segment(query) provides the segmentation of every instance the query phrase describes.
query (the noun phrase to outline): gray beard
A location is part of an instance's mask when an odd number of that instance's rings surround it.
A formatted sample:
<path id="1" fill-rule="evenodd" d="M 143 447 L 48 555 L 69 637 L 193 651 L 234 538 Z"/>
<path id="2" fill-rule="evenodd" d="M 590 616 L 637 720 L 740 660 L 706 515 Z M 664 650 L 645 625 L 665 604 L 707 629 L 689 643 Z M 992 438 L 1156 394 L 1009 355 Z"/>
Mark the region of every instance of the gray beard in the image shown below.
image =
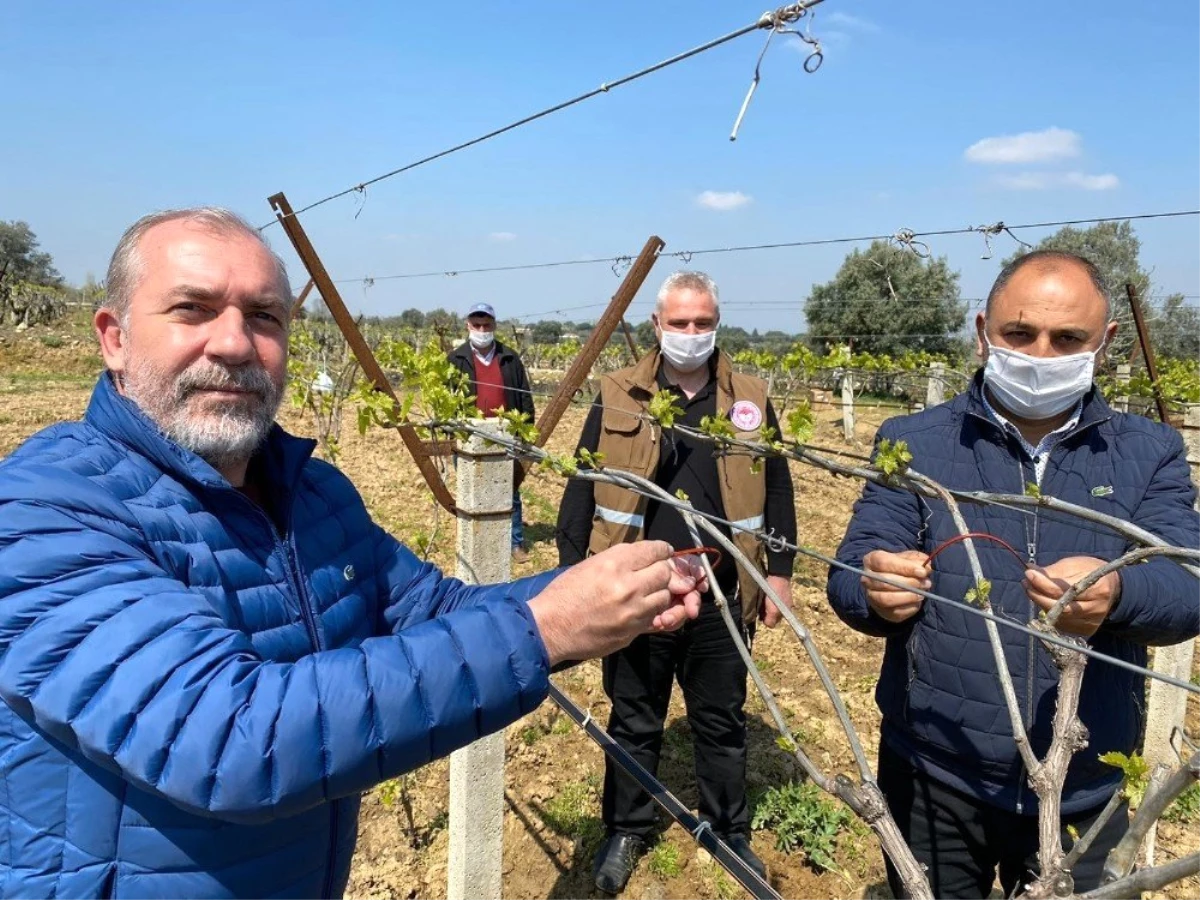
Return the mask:
<path id="1" fill-rule="evenodd" d="M 231 368 L 204 360 L 198 361 L 171 381 L 169 376 L 151 362 L 138 356 L 131 343 L 128 365 L 122 380 L 124 391 L 159 428 L 166 437 L 202 458 L 219 471 L 247 463 L 268 436 L 282 399 L 284 384 L 275 384 L 262 366 L 253 365 Z M 197 392 L 214 388 L 236 388 L 250 392 L 221 403 Z"/>

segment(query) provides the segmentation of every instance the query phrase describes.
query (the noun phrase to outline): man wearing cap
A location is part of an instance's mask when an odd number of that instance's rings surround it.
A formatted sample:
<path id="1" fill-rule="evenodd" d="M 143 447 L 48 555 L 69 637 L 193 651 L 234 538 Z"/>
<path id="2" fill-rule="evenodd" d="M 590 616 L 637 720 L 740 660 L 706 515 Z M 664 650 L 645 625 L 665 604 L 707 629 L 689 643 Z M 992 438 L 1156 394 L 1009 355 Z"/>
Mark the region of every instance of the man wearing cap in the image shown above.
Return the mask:
<path id="1" fill-rule="evenodd" d="M 495 417 L 499 411 L 514 410 L 527 414 L 531 422 L 536 416 L 528 374 L 518 354 L 511 348 L 497 340 L 495 336 L 496 317 L 492 305 L 480 302 L 472 306 L 466 315 L 467 340 L 449 354 L 449 361 L 468 376 L 478 410 L 483 417 Z M 522 507 L 519 489 L 513 488 L 512 553 L 515 561 L 524 561 L 527 557 L 523 538 Z"/>
<path id="2" fill-rule="evenodd" d="M 704 416 L 725 417 L 740 438 L 759 439 L 762 428 L 780 429 L 763 380 L 734 372 L 728 356 L 714 346 L 720 316 L 717 284 L 703 272 L 676 272 L 667 278 L 658 293 L 653 322 L 658 343 L 637 365 L 602 377 L 600 393 L 584 425 L 579 447 L 604 455 L 604 467 L 629 471 L 650 479 L 671 494 L 684 493 L 696 509 L 735 524 L 722 529 L 766 577 L 774 592 L 789 605 L 794 551 L 765 549 L 757 535 L 772 530 L 789 542 L 797 540 L 792 484 L 786 461 L 775 457 L 756 467 L 747 455 L 715 455 L 711 443 L 654 427 L 644 415 L 654 394 L 668 390 L 683 411 L 676 422 L 698 428 Z M 700 817 L 748 864 L 765 877 L 764 865 L 751 848 L 746 788 L 746 668 L 711 594 L 703 595 L 700 616 L 674 640 L 639 640 L 603 660 L 603 684 L 612 704 L 608 732 L 650 772 L 656 772 L 662 746 L 664 724 L 674 680 L 680 681 L 693 740 Z M 679 511 L 615 486 L 576 479 L 569 482 L 560 506 L 556 539 L 561 565 L 571 565 L 619 543 L 658 538 L 681 550 L 694 545 Z M 655 829 L 655 804 L 633 779 L 608 762 L 601 809 L 608 836 L 594 863 L 595 886 L 609 894 L 622 891 Z M 759 617 L 771 628 L 782 618 L 777 608 L 765 600 L 757 581 L 727 554 L 712 560 L 716 579 L 745 638 L 751 635 Z"/>

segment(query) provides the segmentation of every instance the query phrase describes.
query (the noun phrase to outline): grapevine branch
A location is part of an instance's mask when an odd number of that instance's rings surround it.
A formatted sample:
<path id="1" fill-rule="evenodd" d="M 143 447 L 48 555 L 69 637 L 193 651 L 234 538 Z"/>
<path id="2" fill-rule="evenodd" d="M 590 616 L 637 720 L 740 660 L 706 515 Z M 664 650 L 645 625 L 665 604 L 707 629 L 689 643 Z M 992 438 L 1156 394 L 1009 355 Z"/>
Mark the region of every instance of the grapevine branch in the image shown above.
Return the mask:
<path id="1" fill-rule="evenodd" d="M 1071 757 L 1087 745 L 1087 732 L 1076 712 L 1087 658 L 1058 644 L 1043 641 L 1060 673 L 1052 742 L 1043 761 L 1037 760 L 1029 745 L 995 621 L 989 618 L 985 622 L 1018 751 L 1024 763 L 1033 789 L 1039 799 L 1039 878 L 1028 887 L 1028 896 L 1036 898 L 1070 895 L 1074 888 L 1061 839 L 1061 795 Z M 1055 604 L 1043 623 L 1033 623 L 1036 629 L 1050 635 L 1065 605 L 1109 572 L 1157 555 L 1179 560 L 1200 558 L 1200 552 L 1189 549 L 1159 546 L 1139 548 L 1112 562 L 1102 565 L 1077 584 Z M 911 484 L 903 485 L 945 502 L 964 545 L 976 584 L 975 599 L 990 613 L 987 587 L 967 525 L 954 498 L 941 485 L 911 470 L 903 474 Z M 741 451 L 757 455 L 780 451 L 772 442 L 740 442 L 723 434 L 707 435 L 715 439 L 717 452 L 727 452 L 739 442 Z M 871 478 L 879 483 L 894 487 L 897 473 L 881 473 L 883 477 Z M 688 429 L 695 438 L 704 436 L 703 431 Z M 976 495 L 995 502 L 996 496 Z M 805 461 L 814 462 L 810 453 Z"/>
<path id="2" fill-rule="evenodd" d="M 1200 550 L 1188 548 L 1168 547 L 1142 547 L 1131 551 L 1116 559 L 1097 568 L 1066 589 L 1046 614 L 1046 625 L 1054 626 L 1062 612 L 1078 595 L 1086 591 L 1108 574 L 1149 558 L 1160 556 L 1164 557 L 1200 560 Z"/>
<path id="3" fill-rule="evenodd" d="M 706 556 L 701 558 L 709 579 L 709 585 L 727 628 L 781 736 L 780 745 L 792 753 L 808 776 L 826 792 L 844 801 L 876 834 L 901 875 L 909 895 L 917 900 L 928 900 L 933 896 L 924 873 L 891 816 L 881 792 L 876 784 L 856 730 L 842 699 L 808 631 L 799 621 L 789 606 L 781 601 L 758 569 L 722 531 L 687 502 L 674 497 L 652 482 L 628 472 L 602 469 L 576 469 L 571 475 L 584 480 L 614 484 L 675 507 L 684 514 L 697 547 L 703 546 L 697 528 L 704 528 L 756 581 L 796 634 L 814 666 L 851 746 L 862 780 L 857 784 L 845 775 L 825 776 L 796 741 L 774 697 L 752 659 Z M 484 431 L 468 423 L 441 423 L 437 426 L 461 432 L 480 434 L 516 454 L 554 465 L 555 461 L 543 450 Z"/>
<path id="4" fill-rule="evenodd" d="M 1147 791 L 1126 833 L 1107 859 L 1104 869 L 1104 878 L 1107 887 L 1124 879 L 1130 874 L 1138 851 L 1152 824 L 1158 820 L 1169 805 L 1186 789 L 1200 778 L 1200 752 L 1195 752 L 1186 764 L 1178 769 L 1161 783 L 1161 788 L 1153 785 Z M 1195 869 L 1187 874 L 1195 874 L 1199 869 Z"/>
<path id="5" fill-rule="evenodd" d="M 783 603 L 752 562 L 710 522 L 701 518 L 698 523 L 729 548 L 741 566 L 753 575 L 767 598 L 780 612 L 800 639 L 814 664 L 833 703 L 860 767 L 861 783 L 855 784 L 848 776 L 838 774 L 831 785 L 820 783 L 823 789 L 843 800 L 876 834 L 884 851 L 892 861 L 908 896 L 914 900 L 932 899 L 932 892 L 923 868 L 916 859 L 891 815 L 885 799 L 866 762 L 857 733 L 853 727 L 839 693 L 833 685 L 815 645 L 788 605 Z M 723 597 L 719 597 L 719 604 L 728 629 L 762 693 L 766 687 L 751 660 Z M 696 516 L 684 514 L 694 541 L 699 541 Z M 711 584 L 716 585 L 715 577 L 706 559 L 705 566 Z M 714 587 L 714 596 L 721 589 Z"/>
<path id="6" fill-rule="evenodd" d="M 1041 768 L 1030 746 L 1021 714 L 1019 703 L 998 630 L 994 619 L 985 619 L 985 627 L 997 670 L 1014 740 L 1025 767 L 1031 776 Z M 956 500 L 941 486 L 927 477 L 910 471 L 909 476 L 913 482 L 927 488 L 946 504 L 956 528 L 962 536 L 975 584 L 975 598 L 981 609 L 991 612 L 989 583 L 983 574 L 972 538 L 967 537 L 971 532 Z"/>

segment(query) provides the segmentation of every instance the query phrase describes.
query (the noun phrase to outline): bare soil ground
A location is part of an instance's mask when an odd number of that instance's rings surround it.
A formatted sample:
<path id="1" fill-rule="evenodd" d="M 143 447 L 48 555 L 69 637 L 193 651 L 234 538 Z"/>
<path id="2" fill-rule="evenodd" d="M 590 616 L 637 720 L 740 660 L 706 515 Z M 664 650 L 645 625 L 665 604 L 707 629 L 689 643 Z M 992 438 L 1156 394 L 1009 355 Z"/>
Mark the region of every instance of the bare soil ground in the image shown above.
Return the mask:
<path id="1" fill-rule="evenodd" d="M 549 702 L 507 730 L 504 896 L 514 898 L 595 897 L 590 877 L 591 856 L 600 841 L 599 788 L 603 770 L 603 753 Z M 359 843 L 347 896 L 361 898 L 437 897 L 446 894 L 448 763 L 443 760 L 370 792 L 364 800 Z M 38 328 L 21 335 L 0 334 L 0 458 L 41 427 L 82 415 L 100 362 L 81 332 Z M 373 515 L 402 540 L 433 537 L 431 558 L 449 572 L 454 570 L 454 522 L 436 507 L 396 434 L 375 432 L 360 438 L 349 424 L 343 432 L 343 467 L 361 490 Z M 797 564 L 795 595 L 797 614 L 813 634 L 834 676 L 872 761 L 878 740 L 879 720 L 873 697 L 882 644 L 843 627 L 824 601 L 824 567 L 803 558 Z M 797 642 L 787 632 L 761 629 L 753 652 L 802 741 L 819 764 L 834 771 L 853 772 L 851 756 L 829 704 Z M 767 863 L 773 883 L 784 897 L 889 897 L 879 852 L 870 834 L 853 828 L 841 834 L 836 853 L 837 871 L 817 871 L 801 853 L 778 853 L 771 832 L 757 832 L 754 844 Z M 657 865 L 644 856 L 623 896 L 643 898 L 741 897 L 738 885 L 707 861 L 682 829 L 672 825 L 661 838 L 676 849 L 675 865 Z M 843 532 L 861 485 L 798 464 L 793 470 L 802 543 L 832 553 Z M 530 556 L 513 574 L 531 574 L 557 564 L 552 531 L 563 483 L 554 475 L 533 473 L 523 488 Z M 774 733 L 759 698 L 749 702 L 751 789 L 764 789 L 800 776 L 795 763 L 774 744 Z M 690 734 L 678 695 L 672 701 L 660 777 L 686 803 L 695 804 Z M 566 692 L 603 722 L 608 715 L 597 664 L 587 664 L 555 677 Z M 1194 822 L 1159 828 L 1160 860 L 1200 850 L 1200 830 Z M 582 423 L 583 409 L 571 409 L 549 445 L 556 452 L 570 452 Z M 819 412 L 816 443 L 845 448 L 837 412 Z M 884 413 L 864 409 L 851 448 L 866 450 Z M 1200 895 L 1200 881 L 1192 879 L 1155 896 L 1179 898 Z M 310 433 L 310 423 L 286 409 L 281 420 L 296 433 Z M 1189 716 L 1193 730 L 1200 716 L 1194 703 Z"/>

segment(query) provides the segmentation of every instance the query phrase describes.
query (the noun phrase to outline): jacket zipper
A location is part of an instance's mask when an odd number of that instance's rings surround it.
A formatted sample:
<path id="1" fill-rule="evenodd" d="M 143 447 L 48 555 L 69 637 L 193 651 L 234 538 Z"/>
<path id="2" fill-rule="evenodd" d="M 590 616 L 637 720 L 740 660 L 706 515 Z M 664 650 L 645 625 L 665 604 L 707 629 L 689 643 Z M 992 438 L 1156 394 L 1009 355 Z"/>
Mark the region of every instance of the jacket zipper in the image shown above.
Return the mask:
<path id="1" fill-rule="evenodd" d="M 302 612 L 315 650 L 319 652 L 325 648 L 316 621 L 317 610 L 304 582 L 299 566 L 294 534 L 289 523 L 286 539 L 280 542 L 284 544 L 289 577 L 300 600 Z M 340 801 L 335 799 L 330 802 L 330 840 L 325 880 L 321 896 L 325 898 L 333 897 L 333 885 L 336 868 Z"/>
<path id="2" fill-rule="evenodd" d="M 316 651 L 325 649 L 316 621 L 316 607 L 305 585 L 299 566 L 294 534 L 289 524 L 286 538 L 280 541 L 284 548 L 289 579 L 297 593 L 310 638 Z M 330 840 L 325 880 L 321 896 L 325 898 L 333 897 L 333 883 L 336 870 L 340 801 L 335 799 L 330 802 Z"/>
<path id="3" fill-rule="evenodd" d="M 316 613 L 311 599 L 304 587 L 303 580 L 300 574 L 294 542 L 294 537 L 289 533 L 286 538 L 279 538 L 276 544 L 283 550 L 286 563 L 285 567 L 291 588 L 299 600 L 302 614 L 311 642 L 315 651 L 319 651 L 325 649 L 321 640 L 316 622 Z"/>
<path id="4" fill-rule="evenodd" d="M 289 510 L 286 533 L 281 535 L 270 517 L 255 503 L 243 497 L 266 524 L 274 539 L 276 547 L 284 552 L 285 572 L 289 585 L 300 604 L 302 617 L 314 652 L 324 649 L 316 623 L 316 614 L 313 602 L 306 589 L 300 572 Z M 330 842 L 322 898 L 332 897 L 334 876 L 336 868 L 340 801 L 334 799 L 330 804 Z"/>
<path id="5" fill-rule="evenodd" d="M 1030 635 L 1027 652 L 1027 664 L 1026 719 L 1030 725 L 1023 724 L 1028 739 L 1028 728 L 1032 726 L 1034 698 L 1034 682 L 1036 666 L 1037 640 Z M 1026 521 L 1026 540 L 1027 560 L 1029 565 L 1036 565 L 1039 508 L 1035 506 L 1033 512 L 1034 529 L 1031 537 Z M 1062 436 L 1047 453 L 1047 470 L 1055 449 L 1065 441 L 1073 438 L 1085 429 L 1097 426 L 1109 420 L 1109 416 L 1087 423 L 1081 423 L 1069 433 Z M 1027 774 L 1023 759 L 1019 763 L 1016 791 L 1015 813 L 1022 814 L 1024 806 L 1022 797 Z M 988 416 L 978 413 L 971 413 L 992 427 L 999 429 L 1006 443 L 1016 439 Z M 1017 493 L 1022 495 L 1025 491 L 1025 466 L 1018 454 L 1019 483 Z M 1043 479 L 1037 475 L 1036 463 L 1034 463 L 1034 479 L 1040 491 Z M 1031 615 L 1033 611 L 1033 602 L 1027 600 Z"/>
<path id="6" fill-rule="evenodd" d="M 1035 689 L 1037 643 L 1035 638 L 1030 634 L 1027 645 L 1026 690 L 1026 703 L 1025 716 L 1022 725 L 1027 740 L 1032 725 Z M 1036 565 L 1038 511 L 1036 506 L 1033 513 L 1035 526 L 1031 537 L 1028 522 L 1025 523 L 1026 537 L 1027 564 L 1031 566 Z M 1016 790 L 1015 812 L 1022 815 L 1024 807 L 1023 795 L 1027 774 L 1024 758 L 1020 759 Z M 1024 493 L 1026 472 L 1023 462 L 1017 461 L 1020 477 L 1020 488 L 1018 493 Z M 1035 461 L 1034 466 L 1034 480 L 1040 489 L 1042 479 L 1038 476 Z M 1032 601 L 1026 600 L 1031 615 L 1033 611 Z"/>

